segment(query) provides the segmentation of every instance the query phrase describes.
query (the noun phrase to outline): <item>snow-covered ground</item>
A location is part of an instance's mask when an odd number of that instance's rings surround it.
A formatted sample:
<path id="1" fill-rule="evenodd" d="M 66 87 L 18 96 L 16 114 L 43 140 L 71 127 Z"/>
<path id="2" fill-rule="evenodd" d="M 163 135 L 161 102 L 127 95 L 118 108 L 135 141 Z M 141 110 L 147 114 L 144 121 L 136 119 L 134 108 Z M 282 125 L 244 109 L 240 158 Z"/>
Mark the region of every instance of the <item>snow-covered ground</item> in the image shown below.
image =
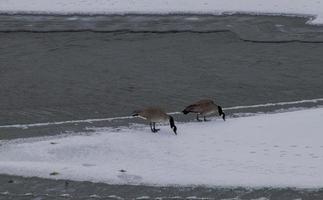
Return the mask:
<path id="1" fill-rule="evenodd" d="M 323 187 L 323 108 L 305 110 L 273 114 L 264 114 L 255 116 L 236 118 L 230 118 L 225 122 L 220 119 L 204 122 L 178 123 L 178 136 L 174 135 L 168 125 L 160 126 L 161 131 L 156 134 L 151 133 L 148 126 L 136 125 L 115 129 L 96 129 L 94 134 L 82 134 L 59 137 L 53 137 L 0 141 L 0 173 L 52 178 L 95 181 L 95 182 L 163 185 L 170 184 L 189 185 L 232 186 L 272 186 Z M 57 172 L 57 175 L 49 175 L 53 172 Z"/>
<path id="2" fill-rule="evenodd" d="M 187 13 L 210 14 L 235 13 L 239 12 L 259 14 L 310 15 L 316 17 L 312 23 L 323 24 L 323 0 L 0 0 L 0 12 L 7 12 L 48 13 L 65 14 L 69 13 L 88 14 L 114 14 L 137 13 L 163 14 L 174 13 Z"/>

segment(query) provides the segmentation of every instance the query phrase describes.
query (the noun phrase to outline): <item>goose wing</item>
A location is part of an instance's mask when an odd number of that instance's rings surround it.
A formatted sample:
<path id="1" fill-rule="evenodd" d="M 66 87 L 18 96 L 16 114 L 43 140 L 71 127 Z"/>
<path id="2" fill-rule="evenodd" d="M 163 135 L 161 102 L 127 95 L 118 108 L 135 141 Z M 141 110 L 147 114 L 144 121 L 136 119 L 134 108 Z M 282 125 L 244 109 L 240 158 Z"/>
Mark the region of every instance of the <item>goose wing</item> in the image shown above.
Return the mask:
<path id="1" fill-rule="evenodd" d="M 186 114 L 190 112 L 196 113 L 200 113 L 204 112 L 205 108 L 209 107 L 211 105 L 215 103 L 211 100 L 207 99 L 202 99 L 204 100 L 200 100 L 186 107 L 183 111 L 184 115 L 186 112 Z"/>

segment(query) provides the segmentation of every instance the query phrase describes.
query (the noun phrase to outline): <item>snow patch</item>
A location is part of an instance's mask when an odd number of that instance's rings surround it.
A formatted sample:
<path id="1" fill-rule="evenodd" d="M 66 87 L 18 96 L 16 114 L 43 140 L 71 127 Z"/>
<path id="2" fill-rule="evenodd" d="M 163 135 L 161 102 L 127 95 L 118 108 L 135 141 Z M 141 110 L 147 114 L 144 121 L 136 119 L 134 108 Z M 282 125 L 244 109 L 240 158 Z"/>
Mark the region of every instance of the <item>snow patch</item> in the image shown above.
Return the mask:
<path id="1" fill-rule="evenodd" d="M 61 137 L 53 137 L 0 141 L 0 173 L 27 176 L 35 176 L 56 179 L 82 180 L 115 184 L 183 185 L 238 186 L 251 186 L 306 187 L 310 188 L 323 186 L 323 147 L 322 143 L 323 135 L 323 108 L 318 108 L 291 112 L 261 115 L 237 118 L 231 118 L 225 121 L 219 119 L 208 122 L 202 122 L 178 123 L 178 136 L 174 135 L 168 125 L 160 125 L 161 131 L 156 134 L 151 132 L 148 126 L 137 125 L 133 127 L 97 129 L 94 134 L 84 134 Z M 54 171 L 59 173 L 54 176 L 49 176 Z"/>
<path id="2" fill-rule="evenodd" d="M 313 1 L 305 0 L 238 0 L 240 1 L 232 0 L 156 0 L 100 0 L 16 0 L 4 0 L 0 2 L 0 12 L 5 13 L 31 13 L 54 14 L 125 14 L 129 13 L 146 14 L 160 14 L 183 13 L 206 14 L 226 14 L 241 13 L 264 14 L 287 15 L 304 15 L 313 16 L 312 24 L 323 24 L 323 0 L 317 0 Z"/>

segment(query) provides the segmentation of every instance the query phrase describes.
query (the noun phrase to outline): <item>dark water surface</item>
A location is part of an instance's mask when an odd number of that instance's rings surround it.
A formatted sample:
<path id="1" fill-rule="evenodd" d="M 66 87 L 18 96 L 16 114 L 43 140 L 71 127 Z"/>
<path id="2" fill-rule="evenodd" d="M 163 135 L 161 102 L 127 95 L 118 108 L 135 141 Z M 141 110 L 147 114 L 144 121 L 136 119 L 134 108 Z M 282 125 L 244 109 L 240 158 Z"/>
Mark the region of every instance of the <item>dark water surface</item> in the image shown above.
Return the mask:
<path id="1" fill-rule="evenodd" d="M 323 27 L 304 25 L 306 19 L 302 18 L 251 16 L 150 16 L 116 16 L 112 17 L 102 16 L 91 17 L 45 16 L 5 16 L 0 16 L 0 97 L 0 121 L 2 125 L 107 117 L 126 116 L 135 109 L 150 105 L 159 105 L 169 111 L 177 111 L 193 101 L 202 97 L 214 97 L 223 107 L 285 101 L 319 98 L 323 96 L 323 72 L 322 68 L 323 58 Z"/>
<path id="2" fill-rule="evenodd" d="M 110 185 L 100 183 L 82 182 L 59 180 L 52 180 L 36 178 L 25 178 L 12 176 L 2 175 L 0 181 L 0 199 L 13 200 L 18 199 L 25 200 L 36 199 L 34 200 L 48 199 L 53 200 L 60 199 L 107 199 L 111 200 L 122 199 L 145 199 L 168 200 L 172 199 L 223 200 L 269 200 L 322 200 L 323 194 L 323 189 L 307 189 L 285 188 L 250 188 L 234 187 L 230 188 L 216 187 L 211 188 L 199 186 L 200 187 L 164 187 L 142 186 Z"/>
<path id="3" fill-rule="evenodd" d="M 188 104 L 202 97 L 214 98 L 224 107 L 323 98 L 323 27 L 304 24 L 308 19 L 272 16 L 231 15 L 227 16 L 191 15 L 145 16 L 136 15 L 122 16 L 42 16 L 0 15 L 0 126 L 9 125 L 110 117 L 127 116 L 134 110 L 149 105 L 159 105 L 167 111 L 179 111 Z M 196 188 L 129 186 L 117 186 L 84 182 L 72 182 L 65 188 L 63 181 L 15 177 L 3 175 L 0 179 L 0 199 L 63 199 L 67 198 L 82 199 L 89 199 L 91 194 L 96 194 L 107 199 L 114 199 L 108 195 L 115 195 L 127 199 L 131 199 L 146 196 L 153 198 L 161 197 L 184 198 L 195 196 L 217 199 L 255 199 L 263 197 L 269 199 L 323 199 L 322 190 L 307 190 L 264 188 L 253 189 L 241 188 L 214 188 L 200 187 Z M 57 134 L 68 131 L 82 131 L 90 124 L 71 124 L 39 127 L 25 129 L 17 128 L 0 128 L 0 139 L 6 139 Z M 90 126 L 116 126 L 128 124 L 130 120 L 119 120 L 111 122 L 97 122 Z M 292 105 L 310 107 L 322 105 L 322 101 L 308 104 Z M 274 110 L 257 108 L 240 112 L 257 112 Z M 179 121 L 189 119 L 178 116 Z M 285 109 L 293 106 L 280 106 Z M 64 193 L 72 196 L 64 197 Z"/>

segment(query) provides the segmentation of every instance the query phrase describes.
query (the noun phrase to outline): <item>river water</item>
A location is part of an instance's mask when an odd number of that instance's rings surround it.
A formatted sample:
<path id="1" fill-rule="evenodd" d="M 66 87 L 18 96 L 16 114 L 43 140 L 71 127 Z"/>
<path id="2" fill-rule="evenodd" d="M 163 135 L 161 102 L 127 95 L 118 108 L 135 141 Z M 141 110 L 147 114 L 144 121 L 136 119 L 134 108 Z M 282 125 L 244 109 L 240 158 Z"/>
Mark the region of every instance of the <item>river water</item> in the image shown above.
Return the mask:
<path id="1" fill-rule="evenodd" d="M 322 105 L 323 101 L 298 102 L 302 100 L 319 99 L 323 97 L 323 26 L 306 25 L 307 18 L 297 17 L 237 15 L 214 16 L 210 15 L 150 15 L 96 16 L 0 15 L 0 140 L 28 137 L 53 135 L 71 132 L 85 131 L 87 127 L 123 126 L 133 122 L 142 123 L 140 120 L 118 119 L 118 117 L 129 116 L 133 110 L 152 105 L 163 107 L 168 112 L 180 111 L 188 104 L 203 97 L 213 98 L 224 108 L 280 102 L 296 102 L 291 104 L 268 107 L 260 107 L 227 111 L 229 117 L 235 117 L 239 113 L 272 112 L 278 109 L 293 109 L 303 107 L 314 107 Z M 35 178 L 26 178 L 3 175 L 0 179 L 0 199 L 56 199 L 65 198 L 86 199 L 95 197 L 105 199 L 122 198 L 129 199 L 147 196 L 151 198 L 185 198 L 194 196 L 203 198 L 226 199 L 323 199 L 323 190 L 301 190 L 290 188 L 241 188 L 175 187 L 121 186 L 84 182 L 73 182 L 57 181 Z M 87 119 L 116 118 L 117 120 L 105 120 L 88 123 Z M 175 117 L 179 121 L 188 121 L 194 118 L 179 115 Z M 53 125 L 46 125 L 47 122 L 61 122 Z M 72 120 L 79 120 L 74 123 L 66 123 Z M 39 123 L 43 125 L 30 126 Z"/>

